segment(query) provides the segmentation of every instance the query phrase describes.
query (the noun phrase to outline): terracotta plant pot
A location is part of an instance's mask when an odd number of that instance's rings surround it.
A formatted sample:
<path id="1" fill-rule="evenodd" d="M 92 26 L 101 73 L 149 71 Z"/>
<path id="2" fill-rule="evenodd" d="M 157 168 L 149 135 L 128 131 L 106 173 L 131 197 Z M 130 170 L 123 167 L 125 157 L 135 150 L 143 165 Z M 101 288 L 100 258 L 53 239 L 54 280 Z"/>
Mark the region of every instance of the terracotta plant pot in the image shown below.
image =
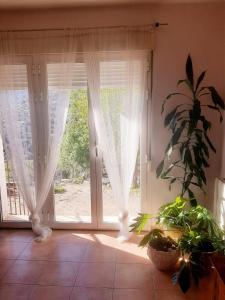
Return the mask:
<path id="1" fill-rule="evenodd" d="M 216 254 L 212 256 L 211 260 L 214 267 L 215 273 L 216 274 L 215 283 L 214 288 L 215 286 L 214 294 L 214 298 L 212 299 L 219 300 L 224 300 L 225 298 L 225 257 L 224 255 Z"/>
<path id="2" fill-rule="evenodd" d="M 172 250 L 167 252 L 165 251 L 159 251 L 155 249 L 150 246 L 148 246 L 148 248 L 147 252 L 148 256 L 157 269 L 166 271 L 167 270 L 173 269 L 177 262 L 180 257 L 180 251 L 176 250 Z"/>

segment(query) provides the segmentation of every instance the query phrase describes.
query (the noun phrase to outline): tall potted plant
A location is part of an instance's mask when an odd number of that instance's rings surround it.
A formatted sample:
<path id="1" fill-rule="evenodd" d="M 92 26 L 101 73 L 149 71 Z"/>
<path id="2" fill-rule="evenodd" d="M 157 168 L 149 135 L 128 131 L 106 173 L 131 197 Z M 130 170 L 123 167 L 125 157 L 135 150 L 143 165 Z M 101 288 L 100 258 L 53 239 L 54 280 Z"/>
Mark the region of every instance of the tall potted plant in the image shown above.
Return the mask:
<path id="1" fill-rule="evenodd" d="M 178 86 L 185 85 L 189 93 L 185 94 L 180 92 L 175 92 L 168 95 L 165 100 L 162 106 L 162 114 L 164 111 L 165 105 L 176 96 L 182 97 L 180 102 L 166 115 L 163 125 L 171 131 L 171 137 L 165 151 L 165 156 L 157 168 L 156 173 L 159 178 L 169 180 L 169 187 L 177 181 L 181 186 L 181 198 L 187 193 L 191 206 L 196 206 L 198 202 L 192 187 L 197 187 L 205 193 L 206 177 L 205 171 L 209 166 L 209 160 L 210 150 L 217 152 L 209 136 L 209 132 L 212 125 L 205 115 L 206 110 L 208 109 L 218 114 L 221 123 L 223 119 L 222 112 L 225 108 L 224 102 L 214 86 L 204 86 L 203 81 L 207 71 L 203 71 L 195 81 L 193 70 L 191 57 L 189 55 L 186 62 L 186 78 L 178 81 Z M 176 157 L 173 162 L 170 163 L 172 155 Z"/>
<path id="2" fill-rule="evenodd" d="M 162 106 L 162 112 L 163 114 L 167 102 L 178 96 L 182 99 L 167 114 L 164 121 L 164 126 L 171 131 L 171 137 L 165 151 L 165 156 L 158 166 L 156 172 L 158 178 L 169 180 L 169 189 L 177 181 L 180 185 L 180 192 L 178 196 L 175 200 L 160 207 L 158 214 L 155 216 L 156 222 L 170 228 L 175 228 L 180 230 L 181 234 L 178 240 L 177 247 L 181 254 L 180 267 L 173 277 L 174 283 L 178 282 L 183 292 L 187 292 L 193 280 L 197 285 L 202 275 L 204 274 L 208 266 L 206 253 L 217 251 L 224 252 L 225 245 L 223 232 L 217 224 L 209 211 L 198 203 L 197 199 L 196 190 L 200 190 L 205 194 L 205 187 L 207 182 L 206 175 L 206 170 L 209 166 L 209 161 L 210 151 L 217 152 L 209 136 L 209 132 L 211 128 L 212 124 L 207 118 L 205 112 L 209 110 L 217 113 L 221 123 L 223 119 L 222 112 L 225 108 L 224 102 L 217 91 L 215 87 L 202 85 L 207 71 L 202 72 L 196 80 L 195 78 L 191 58 L 189 55 L 186 62 L 186 75 L 184 79 L 178 81 L 178 86 L 185 85 L 187 92 L 173 92 L 167 96 Z M 132 231 L 141 232 L 151 215 L 145 214 L 139 214 L 135 221 L 135 223 L 131 225 Z M 139 245 L 149 245 L 151 234 L 147 233 Z"/>

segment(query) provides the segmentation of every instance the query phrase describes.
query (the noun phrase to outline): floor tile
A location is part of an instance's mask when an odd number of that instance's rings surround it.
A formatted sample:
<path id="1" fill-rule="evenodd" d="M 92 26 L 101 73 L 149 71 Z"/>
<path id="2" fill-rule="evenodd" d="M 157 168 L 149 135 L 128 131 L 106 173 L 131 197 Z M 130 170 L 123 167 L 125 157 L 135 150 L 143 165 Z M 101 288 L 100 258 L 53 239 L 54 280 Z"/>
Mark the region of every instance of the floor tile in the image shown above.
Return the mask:
<path id="1" fill-rule="evenodd" d="M 56 246 L 55 245 L 55 244 L 50 241 L 45 241 L 41 243 L 40 243 L 33 241 L 32 243 L 28 243 L 25 248 L 23 252 L 20 254 L 19 259 L 32 260 L 47 260 L 51 259 L 52 255 L 53 252 Z"/>
<path id="2" fill-rule="evenodd" d="M 147 264 L 116 264 L 115 281 L 115 288 L 132 288 L 136 289 L 143 288 L 150 289 L 153 287 L 152 284 L 152 277 L 151 266 Z"/>
<path id="3" fill-rule="evenodd" d="M 34 238 L 35 236 L 32 230 L 15 229 L 12 229 L 8 230 L 0 230 L 0 240 L 3 240 L 9 242 L 31 242 Z"/>
<path id="4" fill-rule="evenodd" d="M 115 271 L 115 264 L 113 263 L 82 263 L 80 267 L 76 283 L 75 285 L 77 286 L 90 287 L 103 287 L 112 288 L 113 286 Z"/>
<path id="5" fill-rule="evenodd" d="M 7 242 L 5 241 L 0 243 L 0 259 L 14 259 L 18 257 L 20 255 L 27 245 L 27 243 L 19 242 Z"/>
<path id="6" fill-rule="evenodd" d="M 113 248 L 108 246 L 102 245 L 98 245 L 93 244 L 89 245 L 82 259 L 82 261 L 87 262 L 115 262 L 116 256 L 116 250 Z"/>
<path id="7" fill-rule="evenodd" d="M 33 234 L 31 230 L 0 230 L 0 299 L 7 300 L 92 300 L 195 300 L 212 300 L 214 281 L 213 274 L 201 280 L 199 288 L 193 287 L 188 291 L 186 295 L 182 294 L 178 285 L 174 286 L 171 281 L 171 274 L 159 271 L 153 266 L 146 253 L 146 249 L 141 249 L 137 245 L 141 237 L 132 236 L 128 241 L 121 243 L 117 238 L 117 232 L 81 231 L 68 230 L 54 231 L 53 236 L 43 243 L 37 243 L 33 241 Z"/>
<path id="8" fill-rule="evenodd" d="M 86 243 L 78 241 L 73 243 L 57 244 L 51 253 L 51 257 L 50 258 L 51 260 L 62 261 L 68 261 L 77 262 L 81 261 L 83 257 L 88 246 L 87 243 Z"/>
<path id="9" fill-rule="evenodd" d="M 132 289 L 115 289 L 113 293 L 113 300 L 150 300 L 154 300 L 154 294 L 153 290 Z M 162 300 L 164 300 L 163 297 Z"/>
<path id="10" fill-rule="evenodd" d="M 9 269 L 7 273 L 3 277 L 1 281 L 5 283 L 11 283 L 30 284 L 34 284 L 38 283 L 44 267 L 44 263 L 39 261 L 27 261 L 19 260 L 14 263 Z"/>
<path id="11" fill-rule="evenodd" d="M 76 287 L 73 291 L 71 297 L 70 295 L 70 300 L 112 300 L 112 289 L 102 288 L 85 288 Z"/>
<path id="12" fill-rule="evenodd" d="M 5 239 L 9 236 L 10 232 L 10 230 L 6 229 L 0 229 L 0 240 L 4 240 Z"/>
<path id="13" fill-rule="evenodd" d="M 15 261 L 16 260 L 4 260 L 0 259 L 0 279 L 4 276 L 9 269 Z"/>
<path id="14" fill-rule="evenodd" d="M 212 283 L 214 283 L 214 282 L 209 280 L 207 285 L 206 283 L 202 286 L 200 281 L 200 284 L 197 288 L 194 284 L 187 293 L 187 299 L 190 300 L 212 300 L 214 299 L 213 296 L 214 289 L 212 287 Z M 206 281 L 206 279 L 201 279 L 204 281 Z"/>
<path id="15" fill-rule="evenodd" d="M 0 299 L 9 300 L 28 300 L 31 293 L 32 287 L 33 286 L 21 285 L 3 285 L 5 286 L 0 286 Z"/>
<path id="16" fill-rule="evenodd" d="M 93 232 L 92 236 L 93 240 L 94 241 L 96 245 L 103 245 L 110 246 L 114 248 L 116 248 L 122 243 L 117 239 L 118 233 L 119 232 L 115 232 L 111 231 L 109 232 Z"/>
<path id="17" fill-rule="evenodd" d="M 46 262 L 43 269 L 39 280 L 38 283 L 42 285 L 53 285 L 70 286 L 74 286 L 75 282 L 78 272 L 79 268 L 79 264 L 77 263 L 63 262 Z"/>
<path id="18" fill-rule="evenodd" d="M 172 290 L 158 290 L 156 291 L 155 292 L 155 299 L 153 300 L 184 300 L 189 299 L 186 297 L 188 296 L 181 293 L 183 292 Z M 198 300 L 198 298 L 194 298 L 191 300 Z"/>
<path id="19" fill-rule="evenodd" d="M 140 263 L 151 264 L 151 262 L 147 255 L 147 251 L 146 248 L 141 248 L 137 246 L 139 245 L 128 243 L 122 243 L 117 250 L 116 255 L 116 262 L 119 263 Z"/>
<path id="20" fill-rule="evenodd" d="M 56 243 L 62 244 L 69 243 L 87 243 L 91 241 L 93 241 L 92 234 L 88 233 L 90 232 L 85 233 L 81 231 L 81 232 L 76 231 L 72 230 L 56 230 L 54 231 L 53 231 L 52 235 L 50 238 L 50 240 Z"/>
<path id="21" fill-rule="evenodd" d="M 154 267 L 152 270 L 153 274 L 153 283 L 154 289 L 159 290 L 157 289 L 164 290 L 178 290 L 179 288 L 180 287 L 176 284 L 175 286 L 172 282 L 171 275 L 172 277 L 172 272 L 165 272 L 158 270 Z"/>
<path id="22" fill-rule="evenodd" d="M 68 300 L 70 299 L 70 295 L 72 291 L 72 288 L 70 287 L 49 286 L 37 286 L 33 288 L 30 298 L 28 299 L 31 300 Z"/>

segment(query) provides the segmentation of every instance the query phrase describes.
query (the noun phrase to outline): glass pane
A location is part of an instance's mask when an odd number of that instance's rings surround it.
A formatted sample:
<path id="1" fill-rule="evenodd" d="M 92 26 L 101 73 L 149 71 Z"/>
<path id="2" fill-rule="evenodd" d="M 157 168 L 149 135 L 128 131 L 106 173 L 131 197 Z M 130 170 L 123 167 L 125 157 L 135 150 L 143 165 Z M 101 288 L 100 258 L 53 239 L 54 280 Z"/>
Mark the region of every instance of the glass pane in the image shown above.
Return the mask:
<path id="1" fill-rule="evenodd" d="M 103 221 L 109 223 L 114 223 L 118 222 L 118 218 L 119 212 L 116 200 L 113 194 L 113 193 L 108 177 L 105 167 L 103 162 L 102 179 L 102 186 L 103 208 Z M 134 175 L 131 189 L 129 199 L 129 214 L 130 220 L 134 219 L 141 210 L 141 194 L 140 171 L 140 154 L 138 153 Z"/>
<path id="2" fill-rule="evenodd" d="M 14 221 L 12 220 L 20 221 L 18 220 L 24 221 L 28 220 L 29 216 L 29 212 L 23 199 L 19 189 L 18 186 L 14 180 L 12 172 L 12 169 L 10 165 L 10 161 L 8 160 L 7 159 L 5 153 L 3 154 L 4 160 L 5 171 L 4 173 L 5 177 L 6 191 L 7 197 L 2 197 L 2 201 L 5 201 L 5 203 L 2 203 L 4 208 L 3 211 L 3 220 L 6 221 Z M 4 191 L 4 187 L 3 190 L 1 191 Z"/>
<path id="3" fill-rule="evenodd" d="M 140 81 L 141 77 L 140 70 L 141 65 L 139 61 L 134 60 L 132 64 L 125 60 L 114 60 L 110 61 L 104 61 L 100 62 L 100 99 L 102 110 L 102 116 L 104 121 L 106 136 L 110 145 L 110 150 L 112 163 L 110 165 L 106 160 L 103 164 L 102 177 L 103 217 L 103 221 L 111 223 L 118 222 L 118 217 L 119 213 L 117 201 L 112 190 L 106 170 L 107 165 L 112 170 L 112 174 L 116 174 L 111 178 L 115 188 L 120 186 L 120 182 L 116 182 L 115 178 L 125 175 L 129 183 L 132 179 L 127 175 L 133 173 L 133 168 L 135 164 L 135 159 L 136 149 L 131 151 L 126 155 L 124 151 L 126 144 L 127 132 L 137 127 L 132 127 L 132 117 L 139 118 L 135 115 L 139 108 Z M 136 216 L 140 209 L 141 198 L 140 195 L 140 156 L 138 153 L 129 199 L 129 207 L 130 219 Z M 136 137 L 137 144 L 135 145 L 138 149 L 138 137 Z M 107 157 L 109 162 L 110 155 L 104 156 Z M 125 161 L 130 159 L 131 163 Z M 136 100 L 131 101 L 131 97 Z M 119 193 L 117 196 L 120 197 Z"/>
<path id="4" fill-rule="evenodd" d="M 60 94 L 59 91 L 67 94 L 69 98 L 69 106 L 64 134 L 62 140 L 59 161 L 54 180 L 54 198 L 55 220 L 59 222 L 74 222 L 78 223 L 82 222 L 91 223 L 91 201 L 90 178 L 89 140 L 88 101 L 86 67 L 84 63 L 72 63 L 68 64 L 58 63 L 47 64 L 49 96 L 54 99 L 55 95 Z M 66 71 L 72 73 L 67 77 L 72 80 L 65 82 L 66 79 L 62 75 L 64 67 Z M 54 113 L 54 104 L 52 108 L 52 113 Z"/>
<path id="5" fill-rule="evenodd" d="M 0 72 L 4 81 L 1 82 L 2 89 L 2 97 L 7 97 L 6 100 L 12 101 L 11 104 L 15 109 L 18 120 L 17 125 L 24 153 L 25 161 L 25 168 L 30 171 L 31 176 L 33 173 L 33 158 L 32 143 L 31 130 L 30 113 L 29 98 L 27 76 L 27 69 L 26 65 L 20 64 L 14 65 L 1 65 Z M 27 221 L 28 219 L 29 213 L 13 174 L 12 167 L 12 161 L 10 147 L 8 147 L 9 141 L 4 129 L 0 138 L 0 175 L 1 197 L 2 216 L 4 221 Z M 3 117 L 2 123 L 7 122 Z M 7 155 L 4 149 L 8 149 Z"/>
<path id="6" fill-rule="evenodd" d="M 91 201 L 90 178 L 89 140 L 88 113 L 88 104 L 87 89 L 80 88 L 78 89 L 73 89 L 70 93 L 70 101 L 65 130 L 62 142 L 58 167 L 55 175 L 54 182 L 55 215 L 56 221 L 65 222 L 79 222 L 91 223 Z"/>

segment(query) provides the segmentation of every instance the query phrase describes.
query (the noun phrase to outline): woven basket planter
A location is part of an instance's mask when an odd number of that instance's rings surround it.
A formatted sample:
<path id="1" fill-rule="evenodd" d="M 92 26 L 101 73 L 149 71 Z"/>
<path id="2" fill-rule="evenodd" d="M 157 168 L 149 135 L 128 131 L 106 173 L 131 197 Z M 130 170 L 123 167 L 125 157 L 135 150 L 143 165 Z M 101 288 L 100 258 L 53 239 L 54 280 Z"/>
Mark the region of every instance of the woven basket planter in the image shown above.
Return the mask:
<path id="1" fill-rule="evenodd" d="M 165 251 L 159 251 L 155 249 L 150 246 L 148 246 L 148 248 L 147 252 L 148 256 L 157 269 L 166 271 L 167 270 L 173 269 L 180 257 L 180 252 L 177 250 L 172 250 L 167 252 Z"/>

